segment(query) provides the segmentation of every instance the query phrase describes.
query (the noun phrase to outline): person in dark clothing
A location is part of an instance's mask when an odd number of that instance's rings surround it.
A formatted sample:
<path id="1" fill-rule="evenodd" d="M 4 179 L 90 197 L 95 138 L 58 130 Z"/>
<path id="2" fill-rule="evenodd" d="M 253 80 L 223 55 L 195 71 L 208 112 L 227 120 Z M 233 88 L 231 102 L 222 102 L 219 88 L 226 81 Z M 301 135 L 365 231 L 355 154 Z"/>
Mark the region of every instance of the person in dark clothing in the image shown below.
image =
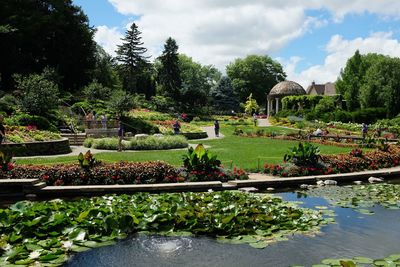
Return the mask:
<path id="1" fill-rule="evenodd" d="M 178 121 L 176 121 L 173 125 L 174 134 L 177 135 L 180 133 L 180 129 L 181 127 Z"/>
<path id="2" fill-rule="evenodd" d="M 3 120 L 4 118 L 1 114 L 0 117 L 0 144 L 2 143 L 4 139 L 6 134 L 5 132 L 5 128 L 3 124 Z"/>
<path id="3" fill-rule="evenodd" d="M 118 135 L 118 151 L 122 151 L 122 142 L 124 135 L 124 129 L 121 121 L 119 122 Z"/>
<path id="4" fill-rule="evenodd" d="M 215 120 L 214 124 L 214 128 L 216 137 L 219 137 L 219 131 L 220 127 L 219 122 L 218 120 Z"/>

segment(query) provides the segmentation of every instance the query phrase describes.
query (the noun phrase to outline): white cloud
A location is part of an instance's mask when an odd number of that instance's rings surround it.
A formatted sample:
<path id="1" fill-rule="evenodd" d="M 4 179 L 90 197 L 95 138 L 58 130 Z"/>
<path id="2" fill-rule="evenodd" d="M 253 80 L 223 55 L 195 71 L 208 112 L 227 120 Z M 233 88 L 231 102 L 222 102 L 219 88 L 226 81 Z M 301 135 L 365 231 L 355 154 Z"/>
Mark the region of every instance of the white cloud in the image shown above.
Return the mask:
<path id="1" fill-rule="evenodd" d="M 97 30 L 94 37 L 95 41 L 103 47 L 106 52 L 113 56 L 117 55 L 116 54 L 115 51 L 117 47 L 118 44 L 120 44 L 120 40 L 123 36 L 124 35 L 120 33 L 116 27 L 112 28 L 107 28 L 109 27 L 102 25 L 104 26 L 99 26 L 96 28 Z"/>
<path id="2" fill-rule="evenodd" d="M 301 59 L 297 57 L 293 57 L 288 60 L 277 59 L 283 64 L 288 75 L 288 79 L 296 81 L 306 88 L 312 81 L 319 83 L 334 82 L 339 75 L 341 69 L 344 68 L 348 58 L 354 55 L 355 51 L 358 49 L 361 54 L 373 53 L 377 53 L 396 57 L 400 57 L 400 41 L 394 38 L 392 32 L 376 32 L 365 38 L 358 38 L 351 40 L 347 40 L 339 35 L 333 35 L 325 47 L 327 54 L 323 65 L 316 65 L 308 68 L 300 72 L 296 72 L 296 67 Z"/>
<path id="3" fill-rule="evenodd" d="M 158 56 L 166 39 L 170 36 L 177 40 L 181 53 L 185 53 L 204 64 L 212 64 L 224 71 L 225 65 L 237 58 L 250 54 L 268 54 L 280 50 L 291 41 L 316 28 L 325 26 L 333 19 L 339 22 L 346 14 L 353 13 L 357 14 L 366 12 L 378 14 L 384 16 L 397 17 L 400 13 L 400 0 L 381 0 L 377 1 L 361 0 L 310 0 L 304 1 L 296 0 L 286 1 L 264 0 L 141 0 L 108 0 L 121 14 L 137 16 L 136 22 L 142 34 L 143 40 L 151 55 Z M 99 26 L 96 38 L 105 48 L 109 52 L 113 52 L 120 41 L 121 33 L 115 28 Z M 332 18 L 310 17 L 306 15 L 306 10 L 319 10 L 321 9 L 327 10 L 332 14 Z"/>

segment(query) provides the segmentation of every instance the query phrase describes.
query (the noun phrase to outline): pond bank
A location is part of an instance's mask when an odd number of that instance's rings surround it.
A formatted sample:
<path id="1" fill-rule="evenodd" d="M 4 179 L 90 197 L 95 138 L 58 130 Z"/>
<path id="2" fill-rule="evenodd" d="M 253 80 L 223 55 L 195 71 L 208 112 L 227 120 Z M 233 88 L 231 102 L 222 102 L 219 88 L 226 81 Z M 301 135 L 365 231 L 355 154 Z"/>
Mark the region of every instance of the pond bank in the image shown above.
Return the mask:
<path id="1" fill-rule="evenodd" d="M 89 196 L 109 194 L 118 194 L 142 192 L 152 192 L 156 193 L 165 192 L 179 192 L 202 191 L 215 190 L 213 191 L 234 190 L 247 187 L 280 189 L 293 187 L 297 187 L 302 184 L 315 185 L 318 180 L 334 180 L 339 183 L 348 183 L 354 181 L 367 181 L 371 176 L 376 177 L 381 177 L 387 179 L 391 179 L 400 177 L 400 167 L 384 169 L 373 171 L 369 171 L 341 174 L 337 174 L 288 178 L 275 177 L 262 174 L 250 174 L 250 180 L 236 180 L 223 183 L 218 181 L 204 182 L 171 183 L 157 184 L 112 185 L 70 186 L 47 186 L 38 179 L 0 179 L 0 198 L 7 198 L 11 196 L 23 198 L 26 197 L 53 197 L 76 196 Z"/>

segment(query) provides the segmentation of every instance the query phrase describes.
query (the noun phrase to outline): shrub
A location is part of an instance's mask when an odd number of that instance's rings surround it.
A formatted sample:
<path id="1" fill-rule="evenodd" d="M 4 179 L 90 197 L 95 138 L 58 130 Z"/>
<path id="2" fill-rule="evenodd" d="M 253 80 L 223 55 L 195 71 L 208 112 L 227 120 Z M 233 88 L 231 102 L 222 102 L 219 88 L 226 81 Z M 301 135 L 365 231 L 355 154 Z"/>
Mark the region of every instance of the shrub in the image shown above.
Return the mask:
<path id="1" fill-rule="evenodd" d="M 137 134 L 141 133 L 150 134 L 159 133 L 160 131 L 158 127 L 154 124 L 145 120 L 139 118 L 135 118 L 130 116 L 122 116 L 121 119 L 124 124 L 125 132 L 132 132 L 133 134 Z"/>
<path id="2" fill-rule="evenodd" d="M 22 98 L 20 102 L 22 110 L 29 113 L 39 115 L 44 115 L 48 114 L 51 110 L 57 108 L 59 99 L 59 90 L 57 84 L 47 78 L 45 74 L 37 75 L 38 74 L 33 74 L 26 77 L 16 76 L 17 89 L 23 92 Z"/>
<path id="3" fill-rule="evenodd" d="M 217 156 L 212 154 L 210 151 L 206 150 L 202 144 L 199 144 L 194 150 L 191 146 L 188 150 L 188 151 L 187 155 L 184 155 L 183 160 L 184 166 L 189 172 L 194 170 L 197 171 L 207 171 L 215 169 L 219 167 L 221 163 L 217 158 Z"/>
<path id="4" fill-rule="evenodd" d="M 160 137 L 150 136 L 144 139 L 132 139 L 128 141 L 122 141 L 123 149 L 134 150 L 159 150 L 180 148 L 184 148 L 188 146 L 188 143 L 186 138 L 182 136 L 166 136 Z M 118 145 L 118 138 L 103 138 L 101 139 L 91 139 L 84 143 L 84 146 L 87 147 L 96 149 L 117 150 L 119 146 Z"/>
<path id="5" fill-rule="evenodd" d="M 296 165 L 301 166 L 312 166 L 317 164 L 320 157 L 320 152 L 319 147 L 314 145 L 310 143 L 304 143 L 304 145 L 300 142 L 297 147 L 293 147 L 286 155 L 285 153 L 284 160 L 286 162 L 290 162 Z"/>
<path id="6" fill-rule="evenodd" d="M 35 115 L 30 115 L 25 113 L 21 113 L 19 114 L 5 119 L 5 124 L 11 126 L 35 126 L 40 130 L 46 130 L 57 131 L 57 128 L 52 124 L 50 122 L 47 118 L 41 116 Z"/>
<path id="7" fill-rule="evenodd" d="M 82 169 L 78 164 L 70 165 L 63 165 L 43 166 L 37 165 L 17 166 L 12 170 L 5 173 L 0 173 L 4 178 L 13 179 L 35 178 L 45 181 L 47 185 L 94 185 L 103 184 L 107 185 L 118 184 L 144 184 L 149 183 L 176 182 L 180 179 L 178 172 L 173 166 L 163 162 L 154 162 L 130 163 L 123 162 L 111 164 L 100 164 L 90 169 Z"/>

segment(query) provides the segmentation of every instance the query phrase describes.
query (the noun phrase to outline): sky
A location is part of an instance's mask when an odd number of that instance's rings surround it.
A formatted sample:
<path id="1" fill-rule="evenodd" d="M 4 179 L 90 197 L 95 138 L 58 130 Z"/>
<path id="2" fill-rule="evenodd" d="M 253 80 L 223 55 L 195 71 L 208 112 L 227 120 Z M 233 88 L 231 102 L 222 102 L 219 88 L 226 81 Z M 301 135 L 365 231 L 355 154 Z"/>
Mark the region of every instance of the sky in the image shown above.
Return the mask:
<path id="1" fill-rule="evenodd" d="M 73 0 L 74 4 L 81 7 L 88 16 L 90 25 L 96 29 L 95 40 L 109 53 L 115 56 L 115 50 L 131 23 L 136 23 L 142 33 L 142 41 L 153 59 L 161 54 L 165 40 L 169 37 L 174 38 L 179 46 L 179 52 L 188 55 L 201 64 L 214 66 L 224 73 L 226 65 L 237 59 L 252 54 L 269 56 L 282 64 L 289 80 L 297 81 L 305 88 L 312 82 L 320 83 L 333 82 L 337 79 L 348 58 L 352 56 L 357 49 L 363 54 L 370 53 L 378 53 L 400 58 L 400 0 L 288 0 L 284 1 L 268 0 Z"/>

